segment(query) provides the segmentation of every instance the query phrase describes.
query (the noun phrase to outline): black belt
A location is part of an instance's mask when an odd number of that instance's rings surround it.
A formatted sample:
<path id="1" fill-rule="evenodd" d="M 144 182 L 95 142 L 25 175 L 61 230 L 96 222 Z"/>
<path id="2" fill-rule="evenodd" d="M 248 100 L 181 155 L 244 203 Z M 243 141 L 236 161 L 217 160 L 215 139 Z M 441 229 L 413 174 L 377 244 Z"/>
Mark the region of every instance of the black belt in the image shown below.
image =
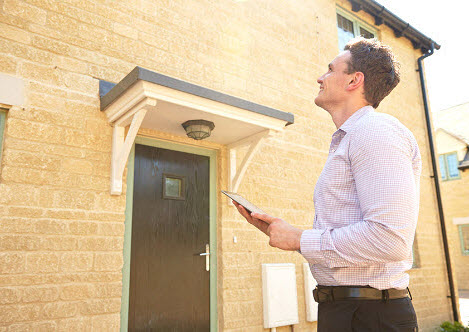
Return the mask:
<path id="1" fill-rule="evenodd" d="M 409 297 L 412 299 L 408 288 L 403 290 L 397 289 L 392 289 L 380 290 L 366 286 L 318 286 L 314 289 L 313 294 L 315 301 L 319 303 L 326 302 L 331 302 L 337 300 L 349 299 L 362 300 L 381 300 L 386 301 L 389 299 L 395 299 Z"/>

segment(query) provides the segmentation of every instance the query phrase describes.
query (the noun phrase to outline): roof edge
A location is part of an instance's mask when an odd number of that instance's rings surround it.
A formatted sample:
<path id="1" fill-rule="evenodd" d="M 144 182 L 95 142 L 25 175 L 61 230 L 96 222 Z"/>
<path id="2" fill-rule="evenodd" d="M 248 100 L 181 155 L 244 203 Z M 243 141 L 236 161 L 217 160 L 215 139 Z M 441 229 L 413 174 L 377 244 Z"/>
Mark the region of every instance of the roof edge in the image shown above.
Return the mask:
<path id="1" fill-rule="evenodd" d="M 442 127 L 436 127 L 438 128 L 434 131 L 442 131 L 465 144 L 469 146 L 469 141 L 465 139 L 465 138 L 450 131 L 449 130 Z"/>
<path id="2" fill-rule="evenodd" d="M 362 10 L 373 16 L 375 20 L 375 25 L 380 26 L 378 25 L 384 24 L 390 27 L 394 32 L 396 38 L 405 37 L 411 41 L 414 49 L 420 48 L 422 53 L 426 53 L 431 49 L 433 44 L 434 48 L 438 50 L 441 46 L 437 43 L 416 29 L 380 4 L 373 0 L 349 0 L 352 6 L 352 11 L 355 12 Z"/>
<path id="3" fill-rule="evenodd" d="M 152 71 L 137 66 L 118 83 L 114 86 L 108 82 L 100 82 L 100 87 L 102 95 L 100 99 L 100 108 L 102 112 L 116 99 L 130 87 L 139 80 L 150 82 L 177 90 L 240 108 L 282 120 L 286 122 L 286 126 L 294 123 L 294 114 L 282 111 L 246 100 L 216 91 Z"/>

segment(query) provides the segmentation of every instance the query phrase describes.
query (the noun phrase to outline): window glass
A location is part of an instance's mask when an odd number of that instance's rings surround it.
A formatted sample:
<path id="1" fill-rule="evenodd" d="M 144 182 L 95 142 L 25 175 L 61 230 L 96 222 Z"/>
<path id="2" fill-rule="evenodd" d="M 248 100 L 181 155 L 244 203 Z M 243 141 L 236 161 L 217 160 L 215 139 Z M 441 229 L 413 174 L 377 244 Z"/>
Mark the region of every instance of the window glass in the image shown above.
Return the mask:
<path id="1" fill-rule="evenodd" d="M 469 225 L 460 225 L 459 227 L 461 244 L 463 253 L 465 255 L 469 255 Z"/>
<path id="2" fill-rule="evenodd" d="M 439 157 L 440 171 L 442 179 L 442 180 L 446 180 L 447 179 L 446 172 L 446 168 L 445 157 L 444 155 L 440 155 Z"/>
<path id="3" fill-rule="evenodd" d="M 1 164 L 2 159 L 3 143 L 3 135 L 5 126 L 5 122 L 6 110 L 5 110 L 2 108 L 0 108 L 0 166 Z"/>
<path id="4" fill-rule="evenodd" d="M 374 34 L 367 30 L 362 27 L 360 27 L 360 35 L 367 39 L 374 38 Z"/>
<path id="5" fill-rule="evenodd" d="M 181 196 L 182 186 L 182 180 L 178 178 L 172 178 L 168 177 L 164 180 L 166 180 L 165 189 L 166 190 L 165 194 L 166 196 L 179 197 Z"/>
<path id="6" fill-rule="evenodd" d="M 354 33 L 353 22 L 347 19 L 339 14 L 337 14 L 338 27 L 339 47 L 340 50 L 343 50 L 348 41 L 352 39 L 354 37 Z"/>
<path id="7" fill-rule="evenodd" d="M 459 177 L 459 172 L 458 167 L 459 161 L 458 163 L 457 153 L 454 153 L 446 156 L 449 178 L 452 178 Z"/>

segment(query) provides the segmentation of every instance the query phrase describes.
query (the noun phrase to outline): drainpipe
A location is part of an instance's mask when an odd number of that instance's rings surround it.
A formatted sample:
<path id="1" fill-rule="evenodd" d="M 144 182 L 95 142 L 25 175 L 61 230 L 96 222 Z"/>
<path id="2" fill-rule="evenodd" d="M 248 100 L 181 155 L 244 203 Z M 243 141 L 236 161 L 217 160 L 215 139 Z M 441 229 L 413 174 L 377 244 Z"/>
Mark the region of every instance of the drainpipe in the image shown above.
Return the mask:
<path id="1" fill-rule="evenodd" d="M 444 249 L 450 292 L 450 296 L 452 305 L 454 321 L 459 321 L 459 316 L 457 308 L 456 298 L 451 264 L 449 250 L 446 228 L 444 216 L 439 182 L 436 159 L 435 155 L 432 132 L 432 128 L 429 111 L 427 97 L 425 82 L 422 63 L 425 58 L 431 56 L 434 52 L 434 44 L 432 41 L 431 45 L 431 49 L 424 55 L 418 58 L 418 68 L 423 98 L 429 143 L 432 162 L 433 179 L 434 179 L 438 208 L 440 222 L 443 240 Z"/>

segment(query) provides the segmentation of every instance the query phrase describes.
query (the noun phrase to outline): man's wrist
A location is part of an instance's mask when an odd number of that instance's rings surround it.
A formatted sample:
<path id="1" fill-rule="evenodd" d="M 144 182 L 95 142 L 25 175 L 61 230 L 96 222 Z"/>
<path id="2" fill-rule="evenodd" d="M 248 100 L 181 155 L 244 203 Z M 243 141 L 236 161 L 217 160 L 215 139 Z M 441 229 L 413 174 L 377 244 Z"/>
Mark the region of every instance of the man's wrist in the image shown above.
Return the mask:
<path id="1" fill-rule="evenodd" d="M 298 229 L 297 230 L 296 235 L 297 235 L 295 239 L 295 248 L 294 250 L 301 252 L 301 237 L 304 230 Z"/>

